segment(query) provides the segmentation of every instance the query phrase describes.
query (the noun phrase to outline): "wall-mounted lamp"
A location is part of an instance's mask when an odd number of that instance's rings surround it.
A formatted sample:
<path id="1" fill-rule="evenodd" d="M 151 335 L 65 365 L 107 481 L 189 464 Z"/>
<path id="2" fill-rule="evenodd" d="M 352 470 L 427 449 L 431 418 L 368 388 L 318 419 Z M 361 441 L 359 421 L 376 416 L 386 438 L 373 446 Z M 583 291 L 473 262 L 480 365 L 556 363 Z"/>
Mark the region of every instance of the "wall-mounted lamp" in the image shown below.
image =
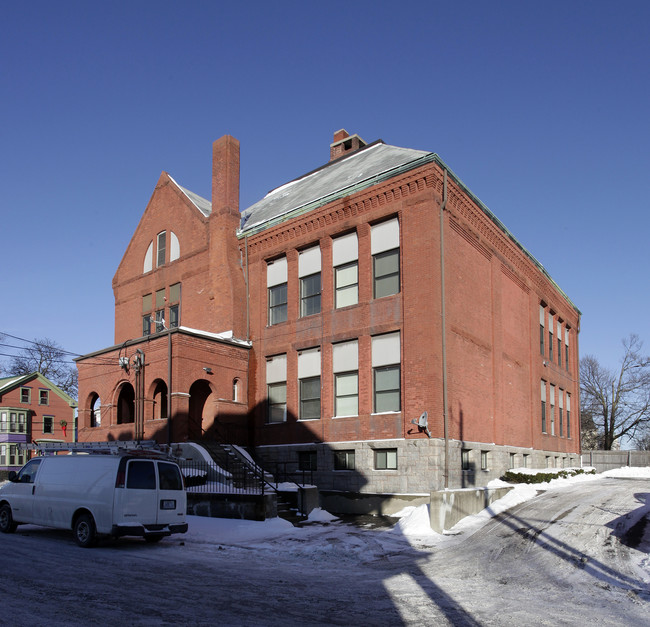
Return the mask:
<path id="1" fill-rule="evenodd" d="M 212 369 L 209 367 L 204 367 L 203 370 L 208 374 L 212 374 Z"/>

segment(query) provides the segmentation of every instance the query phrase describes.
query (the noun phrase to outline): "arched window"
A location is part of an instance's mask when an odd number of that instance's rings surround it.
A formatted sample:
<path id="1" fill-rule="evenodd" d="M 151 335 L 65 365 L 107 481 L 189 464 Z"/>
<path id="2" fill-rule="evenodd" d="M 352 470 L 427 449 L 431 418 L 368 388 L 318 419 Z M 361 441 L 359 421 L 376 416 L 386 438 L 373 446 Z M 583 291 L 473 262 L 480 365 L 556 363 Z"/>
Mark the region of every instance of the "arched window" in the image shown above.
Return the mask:
<path id="1" fill-rule="evenodd" d="M 153 268 L 153 241 L 151 241 L 148 247 L 147 251 L 145 255 L 143 267 L 143 273 L 150 272 Z"/>
<path id="2" fill-rule="evenodd" d="M 90 400 L 90 424 L 89 426 L 93 428 L 101 426 L 101 401 L 97 393 L 92 393 Z"/>
<path id="3" fill-rule="evenodd" d="M 153 394 L 154 406 L 154 410 L 153 419 L 166 419 L 168 416 L 168 389 L 166 383 L 161 380 L 156 380 Z"/>
<path id="4" fill-rule="evenodd" d="M 124 383 L 121 388 L 119 393 L 117 405 L 117 424 L 134 423 L 135 407 L 134 403 L 135 397 L 134 387 L 129 383 Z"/>

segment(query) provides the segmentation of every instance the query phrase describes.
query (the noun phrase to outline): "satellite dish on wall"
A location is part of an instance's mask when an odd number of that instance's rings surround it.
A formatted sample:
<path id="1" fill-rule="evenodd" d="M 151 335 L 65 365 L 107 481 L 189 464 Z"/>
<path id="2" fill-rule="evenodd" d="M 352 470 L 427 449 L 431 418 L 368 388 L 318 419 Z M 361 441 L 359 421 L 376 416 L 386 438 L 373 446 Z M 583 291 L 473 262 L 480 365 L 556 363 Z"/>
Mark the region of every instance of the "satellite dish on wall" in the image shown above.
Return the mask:
<path id="1" fill-rule="evenodd" d="M 417 420 L 412 418 L 411 423 L 417 426 L 420 433 L 424 432 L 430 439 L 431 435 L 428 426 L 428 412 L 424 411 Z"/>

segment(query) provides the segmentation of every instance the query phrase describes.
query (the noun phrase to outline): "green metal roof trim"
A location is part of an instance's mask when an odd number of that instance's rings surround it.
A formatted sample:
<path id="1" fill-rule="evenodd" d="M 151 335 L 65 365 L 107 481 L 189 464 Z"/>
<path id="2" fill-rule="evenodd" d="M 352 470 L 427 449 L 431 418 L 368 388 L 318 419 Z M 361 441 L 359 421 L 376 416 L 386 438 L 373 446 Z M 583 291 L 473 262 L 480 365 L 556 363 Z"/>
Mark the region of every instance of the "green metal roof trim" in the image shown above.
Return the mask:
<path id="1" fill-rule="evenodd" d="M 507 228 L 447 165 L 436 153 L 420 151 L 389 146 L 379 140 L 355 153 L 325 165 L 318 169 L 273 190 L 263 199 L 242 212 L 242 225 L 238 233 L 240 239 L 258 233 L 283 222 L 311 211 L 339 199 L 363 190 L 428 163 L 435 163 L 447 172 L 453 180 L 506 236 L 526 255 L 562 295 L 580 316 L 580 311 L 568 296 L 552 278 L 543 266 L 514 236 Z M 307 186 L 313 183 L 318 188 L 318 176 L 328 168 L 336 166 L 347 169 L 354 168 L 357 163 L 353 158 L 377 146 L 394 151 L 401 151 L 400 156 L 406 159 L 398 160 L 396 165 L 382 169 L 377 169 L 368 176 L 346 185 L 340 186 L 329 192 L 323 189 L 323 193 L 309 201 L 292 207 L 282 206 L 277 201 L 272 208 L 267 200 L 285 191 L 281 198 L 291 202 L 291 192 L 299 185 Z M 396 158 L 383 160 L 383 166 L 396 162 Z M 250 220 L 257 213 L 261 213 L 260 220 Z M 381 160 L 374 165 L 381 167 Z"/>

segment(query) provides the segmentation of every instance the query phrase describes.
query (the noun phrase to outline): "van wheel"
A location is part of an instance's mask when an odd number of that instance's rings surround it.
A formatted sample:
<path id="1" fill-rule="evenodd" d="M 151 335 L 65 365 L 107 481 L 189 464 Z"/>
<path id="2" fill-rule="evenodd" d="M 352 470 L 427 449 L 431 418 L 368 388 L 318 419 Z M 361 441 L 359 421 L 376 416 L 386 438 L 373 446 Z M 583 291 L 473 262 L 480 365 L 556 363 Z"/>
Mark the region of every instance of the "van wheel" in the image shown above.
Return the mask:
<path id="1" fill-rule="evenodd" d="M 89 514 L 82 514 L 76 519 L 73 531 L 75 540 L 80 547 L 88 548 L 94 545 L 96 541 L 96 529 L 93 517 Z"/>
<path id="2" fill-rule="evenodd" d="M 13 520 L 11 509 L 8 504 L 3 504 L 0 508 L 0 532 L 5 533 L 12 533 L 17 529 L 17 524 Z"/>

